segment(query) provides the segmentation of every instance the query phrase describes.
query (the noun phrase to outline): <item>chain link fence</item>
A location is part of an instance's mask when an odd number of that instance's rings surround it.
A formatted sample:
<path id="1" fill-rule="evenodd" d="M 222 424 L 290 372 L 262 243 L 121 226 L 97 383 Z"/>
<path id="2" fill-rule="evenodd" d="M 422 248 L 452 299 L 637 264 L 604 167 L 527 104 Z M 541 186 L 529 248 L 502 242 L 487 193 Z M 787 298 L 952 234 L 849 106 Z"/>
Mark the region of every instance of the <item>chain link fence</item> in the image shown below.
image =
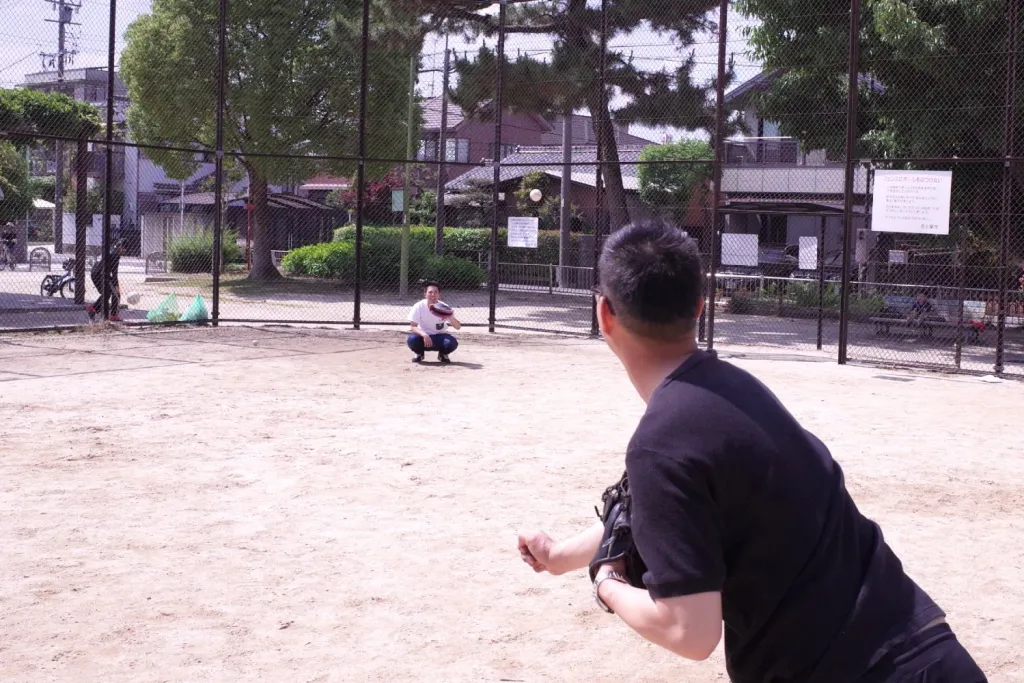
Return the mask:
<path id="1" fill-rule="evenodd" d="M 324 5 L 148 0 L 58 2 L 12 12 L 0 60 L 0 330 L 72 327 L 110 318 L 131 325 L 261 322 L 407 326 L 410 309 L 434 281 L 464 326 L 597 335 L 591 292 L 603 239 L 632 220 L 669 219 L 697 240 L 705 260 L 708 289 L 698 337 L 708 347 L 760 347 L 824 354 L 845 361 L 1024 377 L 1024 240 L 1018 82 L 1021 22 L 1016 4 L 999 2 L 979 8 L 935 2 L 833 4 L 791 0 L 671 3 L 446 0 L 442 2 L 362 0 Z"/>

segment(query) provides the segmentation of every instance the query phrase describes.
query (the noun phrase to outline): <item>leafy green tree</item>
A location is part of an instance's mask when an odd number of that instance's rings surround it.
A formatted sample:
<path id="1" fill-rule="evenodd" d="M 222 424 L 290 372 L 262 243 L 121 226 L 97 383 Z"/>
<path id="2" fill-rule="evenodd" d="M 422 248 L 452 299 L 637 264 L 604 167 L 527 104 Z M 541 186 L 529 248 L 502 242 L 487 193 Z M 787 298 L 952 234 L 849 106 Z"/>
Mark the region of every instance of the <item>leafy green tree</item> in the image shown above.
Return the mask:
<path id="1" fill-rule="evenodd" d="M 675 142 L 645 147 L 638 158 L 644 162 L 668 162 L 664 163 L 646 163 L 638 166 L 639 192 L 644 202 L 653 207 L 670 209 L 678 222 L 685 216 L 693 191 L 710 179 L 712 174 L 712 164 L 670 163 L 680 161 L 713 160 L 713 150 L 707 142 L 699 140 L 682 140 Z"/>
<path id="2" fill-rule="evenodd" d="M 714 82 L 694 83 L 695 60 L 692 54 L 673 72 L 648 72 L 637 67 L 628 48 L 609 47 L 604 54 L 608 90 L 603 94 L 600 83 L 602 16 L 599 6 L 585 0 L 539 0 L 508 6 L 506 33 L 513 36 L 523 34 L 550 36 L 553 50 L 545 61 L 525 54 L 509 60 L 503 67 L 504 88 L 503 103 L 511 112 L 529 112 L 543 115 L 564 114 L 585 107 L 591 112 L 594 131 L 602 143 L 607 206 L 613 230 L 629 222 L 615 133 L 609 121 L 714 131 Z M 713 0 L 696 0 L 684 3 L 643 0 L 607 0 L 607 45 L 620 45 L 638 30 L 648 30 L 656 40 L 671 41 L 681 46 L 691 45 L 699 32 L 717 30 L 710 11 L 719 5 Z M 456 59 L 453 66 L 460 79 L 452 97 L 462 108 L 485 117 L 496 93 L 497 59 L 495 52 L 484 46 L 475 56 Z M 497 18 L 476 12 L 489 2 L 446 0 L 436 12 L 472 34 L 493 38 L 497 33 Z M 624 96 L 625 105 L 615 108 L 609 104 L 615 94 Z M 731 65 L 726 78 L 732 79 Z"/>
<path id="3" fill-rule="evenodd" d="M 29 184 L 30 192 L 33 199 L 42 199 L 49 202 L 53 202 L 55 194 L 55 176 L 38 176 L 29 178 Z"/>
<path id="4" fill-rule="evenodd" d="M 865 0 L 862 6 L 856 141 L 857 158 L 871 156 L 885 164 L 884 158 L 992 158 L 994 163 L 1002 156 L 1007 72 L 1005 55 L 1022 47 L 1008 45 L 1004 3 L 981 3 L 958 0 Z M 779 124 L 781 134 L 799 139 L 806 149 L 825 149 L 831 159 L 843 159 L 846 122 L 849 14 L 845 11 L 829 13 L 813 0 L 738 0 L 738 10 L 759 22 L 747 29 L 751 53 L 771 74 L 771 85 L 751 97 L 762 116 Z M 1001 164 L 960 164 L 955 171 L 953 209 L 970 215 L 972 235 L 984 234 L 991 245 L 998 225 Z M 1019 154 L 1024 140 L 1024 117 L 1017 116 L 1017 128 L 1012 131 Z M 927 166 L 899 163 L 902 168 Z"/>
<path id="5" fill-rule="evenodd" d="M 248 175 L 254 222 L 253 266 L 248 278 L 261 281 L 281 277 L 271 261 L 272 227 L 268 206 L 268 185 L 300 182 L 317 173 L 353 174 L 355 162 L 313 159 L 305 155 L 355 156 L 357 149 L 358 126 L 361 0 L 340 0 L 330 3 L 302 0 L 284 3 L 270 0 L 232 0 L 227 37 L 227 85 L 224 136 L 225 149 L 233 153 Z M 132 100 L 127 117 L 133 138 L 138 142 L 210 149 L 215 145 L 216 100 L 217 4 L 202 0 L 154 0 L 151 13 L 142 16 L 128 29 L 120 66 Z M 367 134 L 370 156 L 387 159 L 405 155 L 409 57 L 420 54 L 423 27 L 415 16 L 399 13 L 398 0 L 374 0 L 368 101 Z M 196 167 L 193 159 L 176 151 L 148 150 L 152 157 L 175 179 L 187 177 Z M 367 164 L 370 175 L 387 171 L 387 164 Z"/>
<path id="6" fill-rule="evenodd" d="M 3 192 L 4 198 L 0 202 L 0 225 L 18 220 L 24 219 L 27 211 L 31 208 L 33 199 L 29 182 L 27 163 L 22 153 L 10 142 L 0 141 L 0 188 Z"/>
<path id="7" fill-rule="evenodd" d="M 78 101 L 64 94 L 43 93 L 25 89 L 0 90 L 0 131 L 27 134 L 33 133 L 50 136 L 59 136 L 78 139 L 95 135 L 101 128 L 98 109 L 92 105 Z M 12 138 L 19 147 L 33 143 L 30 138 Z"/>

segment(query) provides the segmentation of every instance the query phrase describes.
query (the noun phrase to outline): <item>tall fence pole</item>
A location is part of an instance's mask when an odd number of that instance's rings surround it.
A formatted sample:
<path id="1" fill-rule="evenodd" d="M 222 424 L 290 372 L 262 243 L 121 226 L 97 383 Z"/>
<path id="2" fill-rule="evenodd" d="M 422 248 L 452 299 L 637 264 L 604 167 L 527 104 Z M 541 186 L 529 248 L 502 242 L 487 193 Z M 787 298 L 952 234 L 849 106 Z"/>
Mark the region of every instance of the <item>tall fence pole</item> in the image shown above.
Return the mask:
<path id="1" fill-rule="evenodd" d="M 113 164 L 112 150 L 114 115 L 116 17 L 117 0 L 110 0 L 109 19 L 106 114 L 104 186 L 104 208 L 101 244 L 103 269 L 102 286 L 102 315 L 104 320 L 108 320 L 111 314 L 118 315 L 118 310 L 110 311 L 110 298 L 112 283 L 107 275 L 109 271 L 111 229 Z M 85 284 L 83 281 L 80 285 L 84 288 Z"/>
<path id="2" fill-rule="evenodd" d="M 820 351 L 823 347 L 823 319 L 825 283 L 825 258 L 826 216 L 822 215 L 819 220 L 819 244 L 817 252 L 818 280 L 818 298 L 817 329 L 816 348 Z"/>
<path id="3" fill-rule="evenodd" d="M 996 334 L 996 356 L 994 370 L 997 374 L 1004 372 L 1005 336 L 1007 297 L 1007 280 L 1010 224 L 1013 207 L 1013 168 L 1015 152 L 1017 51 L 1018 45 L 1018 15 L 1016 2 L 1007 2 L 1007 56 L 1003 144 L 1004 162 L 1002 182 L 1000 240 L 999 238 L 998 303 Z"/>
<path id="4" fill-rule="evenodd" d="M 219 319 L 220 289 L 220 277 L 223 249 L 223 149 L 224 111 L 226 99 L 226 43 L 228 0 L 220 0 L 219 4 L 217 61 L 218 59 L 217 85 L 215 159 L 215 185 L 214 189 L 215 199 L 214 232 L 212 262 L 213 289 L 212 294 L 212 324 L 217 327 Z"/>
<path id="5" fill-rule="evenodd" d="M 371 0 L 363 0 L 360 51 L 360 90 L 358 132 L 357 177 L 356 219 L 355 232 L 355 282 L 353 300 L 353 329 L 360 330 L 363 263 L 362 255 L 364 200 L 366 183 L 365 170 L 366 142 L 366 126 L 368 95 L 368 61 L 370 10 Z"/>
<path id="6" fill-rule="evenodd" d="M 961 370 L 962 362 L 962 349 L 964 338 L 965 296 L 965 265 L 967 227 L 958 220 L 957 224 L 960 233 L 957 246 L 955 264 L 956 272 L 958 310 L 954 363 L 957 370 Z"/>
<path id="7" fill-rule="evenodd" d="M 434 245 L 436 256 L 442 256 L 444 248 L 444 230 L 446 219 L 445 196 L 447 170 L 446 163 L 448 116 L 448 96 L 450 73 L 450 51 L 448 45 L 448 38 L 446 33 L 445 45 L 444 68 L 442 83 L 441 120 L 438 147 L 437 183 L 435 213 L 435 236 Z"/>
<path id="8" fill-rule="evenodd" d="M 493 175 L 492 198 L 493 205 L 490 252 L 488 329 L 491 333 L 495 332 L 497 296 L 499 281 L 498 248 L 498 238 L 500 207 L 499 203 L 501 175 L 501 158 L 503 113 L 504 79 L 507 0 L 499 0 L 499 16 L 497 54 L 496 95 L 494 102 L 495 112 Z"/>
<path id="9" fill-rule="evenodd" d="M 843 245 L 841 256 L 842 266 L 840 301 L 840 322 L 838 350 L 838 364 L 847 363 L 848 353 L 850 275 L 850 256 L 853 240 L 853 198 L 855 171 L 855 157 L 858 125 L 859 39 L 860 9 L 860 0 L 851 0 L 850 13 L 848 79 L 848 95 L 846 125 Z"/>
<path id="10" fill-rule="evenodd" d="M 724 98 L 726 62 L 727 27 L 729 0 L 720 0 L 719 11 L 717 72 L 716 86 L 715 131 L 715 154 L 713 164 L 713 202 L 711 214 L 711 237 L 708 254 L 710 270 L 706 285 L 708 294 L 706 298 L 707 304 L 706 326 L 707 350 L 714 350 L 714 332 L 717 284 L 717 240 L 721 221 L 720 206 L 725 144 L 724 137 L 724 127 L 725 109 Z"/>
<path id="11" fill-rule="evenodd" d="M 85 303 L 86 282 L 87 236 L 90 219 L 88 203 L 88 175 L 91 154 L 88 141 L 80 138 L 77 142 L 77 148 L 74 168 L 75 176 L 75 264 L 74 268 L 75 288 L 75 304 L 81 304 Z"/>
<path id="12" fill-rule="evenodd" d="M 598 284 L 598 264 L 602 245 L 601 238 L 604 231 L 606 196 L 604 190 L 604 149 L 603 142 L 606 122 L 602 116 L 607 110 L 606 91 L 607 14 L 607 0 L 601 0 L 601 20 L 599 81 L 601 112 L 590 112 L 597 125 L 595 152 L 596 161 L 595 172 L 595 217 L 592 262 L 592 284 Z M 591 297 L 591 336 L 599 335 L 599 325 L 597 316 L 596 297 Z"/>

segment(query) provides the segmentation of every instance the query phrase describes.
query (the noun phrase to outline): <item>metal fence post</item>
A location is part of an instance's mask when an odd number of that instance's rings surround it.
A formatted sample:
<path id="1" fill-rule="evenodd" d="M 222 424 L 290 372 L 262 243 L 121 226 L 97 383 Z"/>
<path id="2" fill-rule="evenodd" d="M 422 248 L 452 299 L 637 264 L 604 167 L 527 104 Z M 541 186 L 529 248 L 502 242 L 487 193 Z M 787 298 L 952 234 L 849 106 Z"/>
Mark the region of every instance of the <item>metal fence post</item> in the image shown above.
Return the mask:
<path id="1" fill-rule="evenodd" d="M 844 365 L 847 361 L 849 323 L 850 257 L 853 240 L 853 199 L 855 168 L 855 157 L 858 126 L 859 41 L 860 0 L 851 0 L 850 11 L 847 117 L 846 122 L 844 212 L 841 291 L 840 296 L 840 322 L 838 352 L 838 363 Z"/>
<path id="2" fill-rule="evenodd" d="M 998 294 L 998 304 L 996 332 L 996 354 L 994 372 L 1000 375 L 1004 370 L 1005 338 L 1007 298 L 1007 280 L 1010 224 L 1011 220 L 1010 213 L 1013 208 L 1013 184 L 1012 169 L 1015 152 L 1017 48 L 1018 36 L 1017 2 L 1007 2 L 1007 22 L 1008 32 L 1005 105 L 1003 143 L 1003 151 L 1004 159 L 1002 183 L 1000 235 L 999 241 Z"/>
<path id="3" fill-rule="evenodd" d="M 116 32 L 116 0 L 111 0 L 109 14 L 108 61 L 106 111 L 104 188 L 104 205 L 101 243 L 103 275 L 102 280 L 102 318 L 107 321 L 111 314 L 119 316 L 119 310 L 110 310 L 110 295 L 113 284 L 107 275 L 109 271 L 112 201 L 112 151 L 114 100 L 114 63 Z"/>
<path id="4" fill-rule="evenodd" d="M 223 250 L 223 146 L 224 110 L 226 98 L 226 40 L 228 0 L 220 0 L 218 22 L 218 53 L 216 131 L 215 147 L 216 151 L 215 168 L 215 204 L 212 267 L 213 288 L 212 293 L 212 324 L 217 327 L 219 319 L 220 289 L 220 275 Z"/>
<path id="5" fill-rule="evenodd" d="M 967 231 L 966 226 L 958 225 L 961 233 L 957 248 L 955 265 L 956 269 L 958 309 L 957 330 L 957 336 L 955 346 L 955 366 L 957 370 L 961 369 L 964 332 L 963 327 L 964 323 L 965 293 L 965 256 L 966 242 L 965 238 Z"/>
<path id="6" fill-rule="evenodd" d="M 711 223 L 711 236 L 709 253 L 710 271 L 706 285 L 708 291 L 706 321 L 707 350 L 714 350 L 714 332 L 717 286 L 717 242 L 720 222 L 722 218 L 720 211 L 722 178 L 724 158 L 724 121 L 725 115 L 724 96 L 726 65 L 726 48 L 728 28 L 728 14 L 729 0 L 720 0 L 719 9 L 717 71 L 716 84 L 715 132 L 713 170 L 713 201 Z"/>
<path id="7" fill-rule="evenodd" d="M 91 154 L 87 139 L 82 138 L 77 141 L 77 150 L 74 168 L 75 172 L 75 265 L 74 269 L 75 287 L 75 304 L 85 304 L 85 294 L 87 286 L 87 271 L 86 267 L 87 253 L 87 236 L 90 219 L 88 203 L 88 175 Z"/>
<path id="8" fill-rule="evenodd" d="M 826 228 L 826 215 L 821 215 L 820 220 L 818 258 L 818 304 L 817 327 L 817 342 L 816 346 L 819 351 L 823 349 L 823 315 L 825 283 L 824 260 Z"/>
<path id="9" fill-rule="evenodd" d="M 495 110 L 495 131 L 492 198 L 493 205 L 490 252 L 489 300 L 488 328 L 491 333 L 495 331 L 497 298 L 499 273 L 498 258 L 498 237 L 500 208 L 499 203 L 500 195 L 503 110 L 505 50 L 505 35 L 507 0 L 499 0 L 499 13 Z"/>
<path id="10" fill-rule="evenodd" d="M 607 0 L 601 0 L 601 20 L 599 81 L 601 112 L 590 112 L 597 125 L 595 151 L 596 160 L 595 173 L 595 216 L 592 263 L 592 285 L 598 285 L 598 264 L 601 252 L 601 237 L 604 231 L 605 215 L 604 166 L 604 152 L 603 139 L 606 122 L 602 116 L 607 111 L 606 90 L 607 17 Z M 600 332 L 597 314 L 597 306 L 596 297 L 591 297 L 591 336 L 598 336 Z"/>
<path id="11" fill-rule="evenodd" d="M 444 67 L 442 85 L 442 96 L 440 129 L 438 149 L 438 156 L 435 214 L 435 255 L 442 256 L 444 247 L 444 231 L 446 220 L 445 195 L 447 170 L 446 161 L 448 114 L 448 96 L 450 72 L 450 51 L 448 47 L 448 37 L 446 33 L 445 44 Z"/>
<path id="12" fill-rule="evenodd" d="M 370 8 L 371 0 L 363 0 L 360 51 L 360 90 L 358 132 L 357 185 L 355 239 L 355 280 L 353 300 L 353 329 L 360 330 L 363 264 L 362 257 L 364 198 L 366 186 L 365 167 L 366 145 L 366 124 L 368 97 L 368 63 Z"/>

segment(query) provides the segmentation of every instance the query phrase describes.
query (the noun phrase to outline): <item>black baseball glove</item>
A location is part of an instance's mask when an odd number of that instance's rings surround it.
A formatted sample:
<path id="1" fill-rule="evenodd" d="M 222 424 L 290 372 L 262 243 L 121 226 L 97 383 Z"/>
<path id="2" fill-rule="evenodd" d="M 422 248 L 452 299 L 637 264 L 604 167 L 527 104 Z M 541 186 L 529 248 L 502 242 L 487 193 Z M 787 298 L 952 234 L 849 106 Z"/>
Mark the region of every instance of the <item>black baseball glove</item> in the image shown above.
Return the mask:
<path id="1" fill-rule="evenodd" d="M 603 511 L 595 509 L 605 528 L 601 543 L 589 565 L 590 579 L 593 581 L 600 566 L 606 563 L 623 560 L 626 568 L 625 577 L 631 586 L 645 588 L 643 577 L 646 567 L 633 542 L 631 526 L 631 497 L 627 473 L 624 472 L 620 480 L 606 489 L 602 496 Z"/>

